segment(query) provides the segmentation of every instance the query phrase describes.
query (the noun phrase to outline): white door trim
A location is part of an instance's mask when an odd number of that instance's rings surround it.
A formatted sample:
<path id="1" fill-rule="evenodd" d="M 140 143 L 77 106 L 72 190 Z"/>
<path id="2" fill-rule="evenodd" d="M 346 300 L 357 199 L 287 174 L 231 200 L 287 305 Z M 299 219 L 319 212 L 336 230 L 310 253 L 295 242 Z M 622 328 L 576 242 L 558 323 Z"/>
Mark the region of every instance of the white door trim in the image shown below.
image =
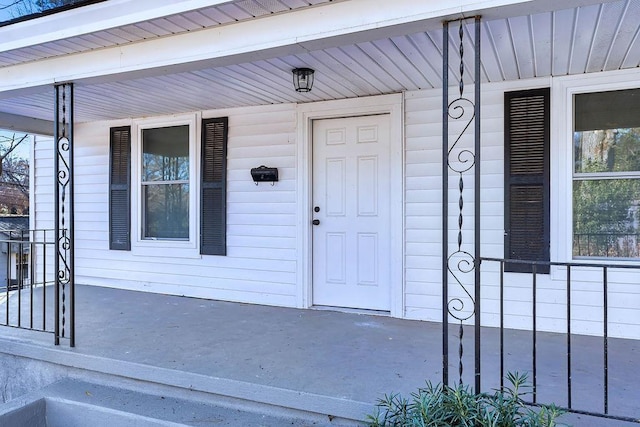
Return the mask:
<path id="1" fill-rule="evenodd" d="M 312 183 L 313 174 L 312 165 L 312 121 L 319 119 L 360 116 L 374 114 L 390 114 L 391 148 L 390 158 L 391 176 L 391 196 L 390 200 L 391 212 L 391 257 L 390 261 L 391 317 L 404 317 L 405 300 L 404 295 L 404 153 L 403 112 L 404 98 L 403 93 L 379 96 L 304 104 L 297 105 L 297 196 L 298 222 L 297 249 L 298 272 L 296 296 L 299 308 L 309 308 L 312 304 Z"/>

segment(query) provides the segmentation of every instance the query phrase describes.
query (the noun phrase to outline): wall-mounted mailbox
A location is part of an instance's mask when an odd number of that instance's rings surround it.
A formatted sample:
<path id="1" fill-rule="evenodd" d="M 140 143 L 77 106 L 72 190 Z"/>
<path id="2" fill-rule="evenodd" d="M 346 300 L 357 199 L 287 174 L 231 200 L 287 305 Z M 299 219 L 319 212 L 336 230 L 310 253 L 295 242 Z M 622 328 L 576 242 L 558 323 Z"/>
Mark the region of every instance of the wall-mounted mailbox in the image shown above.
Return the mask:
<path id="1" fill-rule="evenodd" d="M 278 169 L 269 167 L 263 165 L 256 168 L 251 168 L 251 174 L 252 178 L 256 185 L 260 182 L 269 182 L 273 183 L 278 181 Z"/>

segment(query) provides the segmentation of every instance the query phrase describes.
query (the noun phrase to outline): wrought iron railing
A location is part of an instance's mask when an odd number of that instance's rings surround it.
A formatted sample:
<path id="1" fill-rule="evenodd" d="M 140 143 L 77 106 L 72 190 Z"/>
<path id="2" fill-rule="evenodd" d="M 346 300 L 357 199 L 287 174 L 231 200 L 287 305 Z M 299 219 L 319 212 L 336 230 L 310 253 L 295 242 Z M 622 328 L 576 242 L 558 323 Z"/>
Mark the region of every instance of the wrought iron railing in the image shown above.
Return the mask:
<path id="1" fill-rule="evenodd" d="M 580 263 L 533 262 L 481 257 L 481 134 L 481 18 L 476 16 L 444 22 L 442 46 L 443 59 L 442 116 L 442 382 L 450 385 L 449 371 L 457 368 L 457 382 L 472 385 L 475 392 L 490 392 L 492 388 L 504 388 L 507 364 L 506 336 L 518 338 L 529 332 L 512 333 L 514 328 L 530 330 L 529 352 L 518 350 L 517 361 L 529 361 L 524 370 L 530 371 L 533 384 L 532 405 L 548 400 L 547 386 L 557 391 L 549 403 L 556 403 L 573 412 L 620 420 L 638 422 L 639 416 L 611 415 L 629 412 L 611 404 L 611 394 L 632 393 L 637 382 L 618 387 L 611 386 L 611 356 L 640 353 L 639 341 L 627 340 L 632 351 L 610 351 L 612 342 L 621 343 L 608 335 L 610 323 L 617 326 L 624 322 L 609 322 L 610 275 L 613 271 L 640 270 L 636 265 L 611 265 Z M 602 365 L 599 391 L 591 393 L 601 396 L 599 403 L 581 393 L 580 379 L 592 374 L 589 367 L 585 373 L 575 366 L 580 360 L 584 335 L 576 335 L 571 325 L 578 323 L 574 312 L 579 306 L 571 297 L 583 297 L 575 288 L 584 286 L 601 289 L 600 311 L 603 317 L 596 322 L 603 329 L 595 334 L 588 330 L 591 355 L 595 339 Z M 550 270 L 554 278 L 551 284 L 557 289 L 545 289 L 564 301 L 553 307 L 564 314 L 565 331 L 545 337 L 556 344 L 557 354 L 549 359 L 544 344 L 538 341 L 544 330 L 557 330 L 559 325 L 549 325 L 549 318 L 540 315 L 539 311 L 548 307 L 539 302 L 538 282 L 542 274 Z M 516 310 L 512 317 L 522 323 L 516 327 L 505 323 L 505 304 L 508 300 L 508 309 Z M 505 298 L 505 277 L 517 281 L 512 299 Z M 505 263 L 510 271 L 516 264 L 529 264 L 531 273 L 505 273 Z M 631 251 L 622 256 L 609 246 L 602 258 L 639 256 Z M 594 282 L 594 272 L 588 273 L 587 281 L 574 279 L 586 270 L 600 271 Z M 587 243 L 588 251 L 577 256 L 594 256 L 592 245 Z M 544 368 L 556 366 L 549 376 L 542 376 Z M 618 241 L 621 247 L 631 247 L 632 240 Z M 558 399 L 557 389 L 560 383 L 565 394 Z M 484 328 L 480 324 L 496 324 L 499 328 Z M 457 194 L 457 210 L 451 200 L 453 194 Z M 450 37 L 450 28 L 457 28 L 457 36 Z M 450 183 L 450 178 L 457 181 L 457 192 Z M 633 289 L 640 281 L 636 281 L 625 286 Z M 521 318 L 530 319 L 530 323 L 523 326 Z M 457 244 L 452 245 L 452 235 L 457 235 Z M 450 227 L 453 217 L 457 219 L 455 226 Z M 638 372 L 628 366 L 627 373 Z M 452 358 L 454 345 L 458 354 Z M 592 317 L 600 316 L 595 308 Z M 618 291 L 617 297 L 624 295 L 624 291 Z M 556 367 L 563 362 L 564 369 Z M 635 313 L 637 306 L 628 312 Z M 630 412 L 639 411 L 633 406 Z M 492 365 L 494 357 L 499 361 Z"/>
<path id="2" fill-rule="evenodd" d="M 640 265 L 587 263 L 539 262 L 482 257 L 481 284 L 483 295 L 491 288 L 494 292 L 492 298 L 498 298 L 496 306 L 499 325 L 497 341 L 499 348 L 499 369 L 494 365 L 490 377 L 499 372 L 499 386 L 503 387 L 508 368 L 507 358 L 518 360 L 518 366 L 529 372 L 532 385 L 531 404 L 553 403 L 571 412 L 623 421 L 640 423 L 640 413 L 630 394 L 635 387 L 633 376 L 640 380 L 640 375 L 634 367 L 640 347 L 640 340 L 614 338 L 609 333 L 611 326 L 623 323 L 624 319 L 611 319 L 612 305 L 610 301 L 613 294 L 621 295 L 640 279 Z M 530 329 L 530 342 L 509 347 L 506 335 L 513 335 L 507 317 L 522 322 L 516 327 Z M 533 273 L 505 273 L 505 264 L 527 264 Z M 505 311 L 514 301 L 514 297 L 506 298 L 506 289 L 517 292 L 518 309 L 509 315 Z M 588 322 L 594 326 L 588 330 L 573 328 L 579 322 Z M 579 320 L 574 312 L 579 306 L 583 313 Z M 496 384 L 492 380 L 483 376 L 483 384 Z M 554 332 L 549 332 L 549 321 L 556 323 Z M 554 305 L 553 314 L 554 319 L 550 320 L 549 304 Z M 550 274 L 539 274 L 542 269 L 549 269 Z M 548 308 L 542 316 L 539 311 L 542 306 Z M 547 321 L 546 327 L 540 327 L 541 320 Z M 541 302 L 540 295 L 546 295 Z M 583 299 L 577 304 L 576 298 Z"/>
<path id="3" fill-rule="evenodd" d="M 0 326 L 50 333 L 56 337 L 56 343 L 61 338 L 67 338 L 71 334 L 64 327 L 56 326 L 56 322 L 60 322 L 59 315 L 63 310 L 61 303 L 64 298 L 56 298 L 54 259 L 56 255 L 56 243 L 54 230 L 29 230 L 3 231 L 8 238 L 0 239 L 0 246 L 2 250 L 2 258 L 6 263 L 5 280 L 0 281 Z M 62 290 L 58 286 L 58 292 L 72 292 L 72 289 Z"/>
<path id="4" fill-rule="evenodd" d="M 640 234 L 635 234 L 629 233 L 625 234 L 601 233 L 574 233 L 573 238 L 573 250 L 574 256 L 602 257 L 611 258 L 636 258 L 640 257 Z"/>

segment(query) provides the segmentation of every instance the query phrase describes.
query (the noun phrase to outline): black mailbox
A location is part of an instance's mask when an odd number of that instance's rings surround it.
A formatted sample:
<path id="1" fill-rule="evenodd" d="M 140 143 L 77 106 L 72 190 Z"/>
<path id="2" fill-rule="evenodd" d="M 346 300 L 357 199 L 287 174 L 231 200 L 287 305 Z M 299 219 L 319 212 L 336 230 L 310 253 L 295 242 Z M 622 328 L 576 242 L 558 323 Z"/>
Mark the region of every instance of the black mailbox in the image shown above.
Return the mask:
<path id="1" fill-rule="evenodd" d="M 260 182 L 278 182 L 278 168 L 271 168 L 263 165 L 256 168 L 251 168 L 251 174 L 252 178 L 256 185 Z"/>

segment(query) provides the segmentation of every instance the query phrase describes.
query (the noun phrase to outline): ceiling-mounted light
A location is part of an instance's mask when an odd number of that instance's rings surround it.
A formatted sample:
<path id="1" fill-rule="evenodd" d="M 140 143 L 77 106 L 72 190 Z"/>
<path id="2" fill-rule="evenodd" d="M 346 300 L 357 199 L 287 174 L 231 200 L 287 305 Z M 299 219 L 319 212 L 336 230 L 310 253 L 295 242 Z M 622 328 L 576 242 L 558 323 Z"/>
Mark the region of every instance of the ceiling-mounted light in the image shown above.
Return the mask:
<path id="1" fill-rule="evenodd" d="M 310 92 L 312 88 L 314 80 L 314 70 L 309 68 L 297 68 L 292 70 L 293 76 L 293 82 L 296 92 Z"/>

